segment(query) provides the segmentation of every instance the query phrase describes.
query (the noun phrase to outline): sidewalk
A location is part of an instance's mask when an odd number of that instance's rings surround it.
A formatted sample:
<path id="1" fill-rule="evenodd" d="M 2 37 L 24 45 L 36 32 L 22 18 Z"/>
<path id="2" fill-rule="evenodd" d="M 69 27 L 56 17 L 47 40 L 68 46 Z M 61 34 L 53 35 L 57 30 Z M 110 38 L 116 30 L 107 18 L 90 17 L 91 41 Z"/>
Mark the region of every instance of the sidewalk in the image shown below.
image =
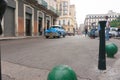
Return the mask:
<path id="1" fill-rule="evenodd" d="M 47 80 L 47 77 L 49 70 L 40 69 L 32 68 L 24 66 L 22 66 L 18 64 L 11 63 L 9 62 L 1 61 L 2 67 L 2 80 Z"/>
<path id="2" fill-rule="evenodd" d="M 115 53 L 116 58 L 113 58 L 116 60 L 114 64 L 113 62 L 112 64 L 113 65 L 104 72 L 100 73 L 102 75 L 100 75 L 98 80 L 120 80 L 120 46 L 118 46 L 118 51 L 116 55 Z M 112 42 L 116 43 L 117 46 L 117 43 L 119 44 L 120 37 L 116 37 L 116 38 L 113 39 L 117 39 L 117 42 L 111 41 L 113 40 L 109 41 Z M 106 58 L 107 60 L 107 57 Z M 110 58 L 109 57 L 109 59 L 110 59 Z"/>
<path id="3" fill-rule="evenodd" d="M 117 60 L 113 66 L 111 66 L 113 67 L 108 70 L 107 71 L 107 72 L 101 74 L 101 76 L 99 76 L 99 80 L 120 80 L 120 74 L 119 76 L 120 72 L 120 59 L 118 60 Z"/>
<path id="4" fill-rule="evenodd" d="M 2 67 L 2 80 L 47 80 L 47 76 L 46 78 L 48 71 L 49 70 L 43 70 L 39 69 L 31 68 L 26 67 L 11 63 L 7 62 L 1 61 Z M 16 37 L 4 37 L 0 36 L 0 41 L 6 40 L 10 40 L 23 39 L 39 38 L 41 38 L 44 36 L 34 36 L 36 37 L 32 36 L 28 36 Z M 26 73 L 24 73 L 25 70 Z"/>
<path id="5" fill-rule="evenodd" d="M 47 80 L 47 77 L 50 70 L 39 69 L 27 67 L 25 66 L 21 66 L 21 65 L 8 62 L 2 61 L 2 80 Z M 100 73 L 100 77 L 99 75 L 98 80 L 120 80 L 120 75 L 119 77 L 120 69 L 120 59 L 112 66 L 114 67 L 110 68 L 105 72 Z M 79 79 L 78 77 L 78 80 L 88 80 L 86 79 Z"/>

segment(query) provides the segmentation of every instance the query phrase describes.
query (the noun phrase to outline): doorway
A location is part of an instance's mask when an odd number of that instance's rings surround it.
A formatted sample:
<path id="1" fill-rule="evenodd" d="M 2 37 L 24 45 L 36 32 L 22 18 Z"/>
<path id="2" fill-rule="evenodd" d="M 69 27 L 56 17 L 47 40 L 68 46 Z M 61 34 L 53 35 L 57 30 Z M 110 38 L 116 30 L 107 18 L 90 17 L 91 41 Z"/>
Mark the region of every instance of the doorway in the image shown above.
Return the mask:
<path id="1" fill-rule="evenodd" d="M 4 17 L 5 18 L 4 25 L 4 36 L 10 36 L 8 37 L 15 36 L 15 9 L 11 7 L 7 7 Z"/>
<path id="2" fill-rule="evenodd" d="M 39 35 L 42 35 L 42 19 L 43 18 L 39 17 L 38 24 L 38 29 Z"/>
<path id="3" fill-rule="evenodd" d="M 31 27 L 32 24 L 31 19 L 32 15 L 27 13 L 26 14 L 26 33 L 25 31 L 27 37 L 28 36 L 32 36 L 32 25 Z"/>
<path id="4" fill-rule="evenodd" d="M 48 19 L 47 22 L 47 29 L 49 29 L 50 23 L 49 25 L 50 21 Z"/>

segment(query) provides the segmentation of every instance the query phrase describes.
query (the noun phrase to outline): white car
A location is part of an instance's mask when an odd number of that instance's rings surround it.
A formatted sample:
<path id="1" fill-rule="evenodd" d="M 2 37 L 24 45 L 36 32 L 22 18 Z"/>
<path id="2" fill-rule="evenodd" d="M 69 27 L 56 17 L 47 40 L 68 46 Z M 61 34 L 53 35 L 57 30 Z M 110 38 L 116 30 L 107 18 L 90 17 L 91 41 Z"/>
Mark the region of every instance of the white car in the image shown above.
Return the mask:
<path id="1" fill-rule="evenodd" d="M 118 33 L 118 28 L 114 27 L 111 27 L 109 33 L 109 35 L 110 33 L 112 37 L 117 37 Z"/>

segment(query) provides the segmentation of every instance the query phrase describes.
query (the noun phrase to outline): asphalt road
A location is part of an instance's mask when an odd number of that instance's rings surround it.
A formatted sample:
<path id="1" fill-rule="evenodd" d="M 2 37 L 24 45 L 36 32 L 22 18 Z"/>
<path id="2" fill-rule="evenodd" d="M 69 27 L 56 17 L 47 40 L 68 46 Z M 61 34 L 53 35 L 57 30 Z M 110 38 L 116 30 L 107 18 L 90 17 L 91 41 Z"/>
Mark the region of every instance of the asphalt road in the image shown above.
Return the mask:
<path id="1" fill-rule="evenodd" d="M 89 80 L 97 80 L 98 75 L 99 77 L 98 62 L 99 44 L 99 39 L 91 39 L 87 37 L 75 36 L 69 36 L 65 38 L 53 39 L 47 39 L 43 38 L 27 39 L 14 40 L 2 41 L 1 44 L 1 50 L 2 56 L 1 54 L 2 60 L 3 61 L 4 61 L 17 64 L 20 65 L 32 68 L 47 70 L 51 70 L 54 66 L 62 64 L 65 65 L 67 65 L 73 68 L 73 69 L 77 74 L 80 77 L 84 80 L 88 79 Z M 118 53 L 115 59 L 111 59 L 107 58 L 107 68 L 111 67 L 117 59 L 118 57 L 119 59 L 119 55 Z M 113 39 L 111 39 L 111 40 L 106 43 L 113 42 L 119 45 L 117 46 L 120 47 L 119 40 Z"/>

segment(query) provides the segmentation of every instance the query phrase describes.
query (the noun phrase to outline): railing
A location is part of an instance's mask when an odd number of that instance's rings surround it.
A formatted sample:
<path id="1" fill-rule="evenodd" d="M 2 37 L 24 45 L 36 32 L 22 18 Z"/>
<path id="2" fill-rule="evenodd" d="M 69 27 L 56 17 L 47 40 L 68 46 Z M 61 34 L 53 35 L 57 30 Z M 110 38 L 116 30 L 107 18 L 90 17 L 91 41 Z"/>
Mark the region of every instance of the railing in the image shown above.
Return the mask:
<path id="1" fill-rule="evenodd" d="M 38 0 L 38 2 L 41 6 L 42 5 L 47 8 L 48 7 L 48 3 L 44 0 Z"/>
<path id="2" fill-rule="evenodd" d="M 49 6 L 49 8 L 51 11 L 56 12 L 55 8 L 51 6 Z"/>
<path id="3" fill-rule="evenodd" d="M 60 17 L 61 14 L 59 10 L 56 10 L 56 12 Z"/>
<path id="4" fill-rule="evenodd" d="M 48 4 L 45 0 L 37 0 L 39 4 L 44 6 L 45 7 L 58 15 L 60 15 L 60 12 L 56 9 L 53 7 L 49 5 Z"/>
<path id="5" fill-rule="evenodd" d="M 52 11 L 58 15 L 60 15 L 60 11 L 59 11 L 53 7 L 51 6 L 49 6 L 49 10 L 51 10 Z"/>

